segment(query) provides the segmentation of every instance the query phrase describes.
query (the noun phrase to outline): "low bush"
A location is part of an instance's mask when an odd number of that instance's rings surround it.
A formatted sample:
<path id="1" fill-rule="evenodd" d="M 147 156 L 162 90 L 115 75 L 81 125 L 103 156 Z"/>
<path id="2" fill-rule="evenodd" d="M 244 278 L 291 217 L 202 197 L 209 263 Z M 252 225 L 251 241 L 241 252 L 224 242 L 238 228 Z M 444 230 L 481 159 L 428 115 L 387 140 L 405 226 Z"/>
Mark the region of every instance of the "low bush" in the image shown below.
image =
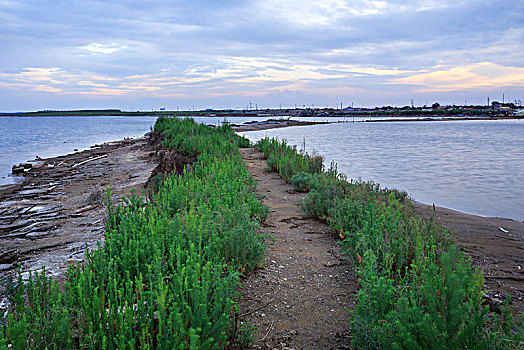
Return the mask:
<path id="1" fill-rule="evenodd" d="M 265 157 L 267 158 L 268 170 L 277 172 L 284 180 L 288 181 L 296 174 L 300 172 L 314 174 L 321 173 L 323 168 L 323 159 L 319 156 L 312 157 L 306 154 L 303 155 L 298 153 L 295 146 L 289 146 L 286 141 L 279 142 L 278 140 L 266 138 L 267 137 L 258 141 L 255 146 L 263 152 Z"/>
<path id="2" fill-rule="evenodd" d="M 312 186 L 313 186 L 315 181 L 317 181 L 316 176 L 313 174 L 302 172 L 298 172 L 290 178 L 289 182 L 294 186 L 294 190 L 297 191 L 301 192 L 305 192 L 309 191 Z"/>

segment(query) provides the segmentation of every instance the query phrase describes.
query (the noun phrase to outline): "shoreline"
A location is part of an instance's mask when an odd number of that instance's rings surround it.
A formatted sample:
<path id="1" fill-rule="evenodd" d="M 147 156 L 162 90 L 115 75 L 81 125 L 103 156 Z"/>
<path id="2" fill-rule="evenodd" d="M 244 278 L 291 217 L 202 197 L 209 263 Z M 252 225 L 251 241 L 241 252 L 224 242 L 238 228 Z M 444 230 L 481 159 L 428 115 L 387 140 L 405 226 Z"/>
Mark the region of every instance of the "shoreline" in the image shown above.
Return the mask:
<path id="1" fill-rule="evenodd" d="M 507 295 L 511 295 L 511 303 L 514 307 L 514 314 L 524 311 L 524 223 L 513 219 L 494 217 L 486 217 L 467 213 L 443 207 L 435 206 L 435 211 L 431 204 L 426 204 L 414 201 L 415 212 L 430 220 L 432 220 L 445 227 L 452 232 L 457 244 L 472 260 L 473 264 L 483 271 L 485 280 L 486 298 L 491 301 L 493 305 L 499 304 Z"/>
<path id="2" fill-rule="evenodd" d="M 58 154 L 42 158 L 38 157 L 34 159 L 23 162 L 17 162 L 17 164 L 21 164 L 28 163 L 34 166 L 26 173 L 15 175 L 11 173 L 5 177 L 16 178 L 13 183 L 9 183 L 0 185 L 0 196 L 5 193 L 9 193 L 20 188 L 27 181 L 31 178 L 31 174 L 35 174 L 35 170 L 45 167 L 49 163 L 57 163 L 57 160 L 68 157 L 74 158 L 81 157 L 85 154 L 89 154 L 98 149 L 102 149 L 129 142 L 130 141 L 144 139 L 147 137 L 143 136 L 142 137 L 130 138 L 126 138 L 98 143 L 89 146 L 72 152 Z"/>
<path id="3" fill-rule="evenodd" d="M 425 206 L 426 207 L 431 207 L 434 205 L 437 209 L 439 208 L 450 212 L 468 216 L 472 216 L 480 218 L 487 220 L 505 220 L 515 222 L 519 224 L 524 224 L 524 220 L 520 220 L 520 219 L 502 216 L 492 216 L 484 215 L 450 207 L 436 204 L 437 203 L 428 203 L 424 202 L 414 199 L 412 201 L 417 208 L 417 206 L 421 207 Z"/>
<path id="4" fill-rule="evenodd" d="M 0 246 L 4 247 L 0 253 L 0 280 L 8 274 L 16 272 L 16 264 L 23 263 L 23 271 L 38 269 L 45 264 L 49 274 L 58 276 L 63 273 L 69 264 L 82 261 L 86 243 L 88 248 L 95 248 L 97 240 L 103 239 L 105 208 L 99 200 L 109 185 L 113 185 L 113 196 L 116 200 L 133 188 L 142 189 L 157 164 L 156 151 L 148 142 L 148 137 L 108 142 L 95 148 L 56 157 L 42 159 L 42 166 L 28 172 L 22 182 L 0 190 Z M 497 217 L 485 217 L 438 206 L 414 201 L 415 210 L 428 219 L 434 220 L 453 231 L 459 245 L 484 272 L 489 297 L 495 301 L 510 293 L 516 311 L 524 311 L 524 223 L 517 220 Z M 47 167 L 49 163 L 58 164 L 64 162 L 61 166 Z M 259 130 L 270 125 L 258 125 Z M 77 167 L 72 165 L 90 161 Z M 93 159 L 108 154 L 103 159 Z M 282 125 L 275 126 L 270 127 L 286 127 Z"/>
<path id="5" fill-rule="evenodd" d="M 524 118 L 517 116 L 513 117 L 513 116 L 479 117 L 435 117 L 415 116 L 417 117 L 405 118 L 379 119 L 372 120 L 371 118 L 385 118 L 383 117 L 372 117 L 367 120 L 363 120 L 362 122 L 412 122 L 435 121 L 471 121 L 510 120 L 524 120 Z M 359 117 L 363 117 L 361 114 Z"/>
<path id="6" fill-rule="evenodd" d="M 96 242 L 103 239 L 106 211 L 104 200 L 107 188 L 111 187 L 111 197 L 114 202 L 120 202 L 120 198 L 134 188 L 138 191 L 142 190 L 156 164 L 147 139 L 142 138 L 113 141 L 79 152 L 43 159 L 41 165 L 27 172 L 21 182 L 3 189 L 0 194 L 0 281 L 8 275 L 16 273 L 17 266 L 20 262 L 25 278 L 28 270 L 40 270 L 45 264 L 49 276 L 61 276 L 70 264 L 84 261 L 85 249 L 96 249 Z"/>
<path id="7" fill-rule="evenodd" d="M 238 125 L 232 124 L 232 127 L 235 132 L 241 132 L 256 131 L 296 126 L 322 125 L 327 124 L 338 123 L 338 121 L 307 121 L 285 120 L 270 120 L 266 121 L 256 122 L 255 123 Z"/>

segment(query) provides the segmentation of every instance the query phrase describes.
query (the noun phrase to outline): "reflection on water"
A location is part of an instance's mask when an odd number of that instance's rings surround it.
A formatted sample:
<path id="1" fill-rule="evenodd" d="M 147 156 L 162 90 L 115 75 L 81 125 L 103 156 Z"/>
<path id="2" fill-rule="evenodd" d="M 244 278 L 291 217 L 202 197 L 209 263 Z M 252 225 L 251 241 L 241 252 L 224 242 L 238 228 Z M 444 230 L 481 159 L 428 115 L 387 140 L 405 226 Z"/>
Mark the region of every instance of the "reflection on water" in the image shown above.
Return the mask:
<path id="1" fill-rule="evenodd" d="M 505 121 L 423 122 L 367 123 L 352 123 L 297 127 L 242 133 L 252 140 L 257 140 L 265 136 L 284 138 L 301 148 L 305 137 L 306 151 L 323 155 L 327 164 L 333 160 L 338 164 L 338 169 L 349 177 L 375 181 L 386 187 L 404 189 L 419 201 L 486 216 L 498 216 L 524 220 L 524 121 L 513 120 Z"/>

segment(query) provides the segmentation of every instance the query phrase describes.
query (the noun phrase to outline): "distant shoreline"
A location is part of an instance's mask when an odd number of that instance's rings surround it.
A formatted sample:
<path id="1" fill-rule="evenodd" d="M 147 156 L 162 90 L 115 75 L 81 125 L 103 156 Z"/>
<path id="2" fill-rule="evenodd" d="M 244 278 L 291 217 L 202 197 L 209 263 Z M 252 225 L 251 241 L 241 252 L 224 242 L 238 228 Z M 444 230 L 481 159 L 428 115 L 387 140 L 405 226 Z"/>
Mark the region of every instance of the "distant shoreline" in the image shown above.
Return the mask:
<path id="1" fill-rule="evenodd" d="M 182 117 L 251 118 L 255 119 L 260 118 L 300 118 L 304 120 L 317 120 L 321 118 L 336 120 L 358 118 L 368 120 L 358 120 L 371 122 L 416 121 L 493 120 L 512 119 L 524 119 L 522 112 L 522 107 L 517 107 L 489 108 L 485 106 L 450 107 L 441 108 L 410 108 L 404 107 L 400 108 L 394 107 L 385 108 L 361 109 L 329 109 L 302 108 L 288 109 L 223 109 L 187 110 L 181 111 L 175 110 L 125 111 L 118 109 L 66 110 L 44 110 L 28 112 L 0 112 L 0 117 L 79 117 L 102 116 L 156 117 L 166 115 Z"/>
<path id="2" fill-rule="evenodd" d="M 475 121 L 498 120 L 524 120 L 524 117 L 520 116 L 505 116 L 489 117 L 484 117 L 419 117 L 403 118 L 381 119 L 374 119 L 376 120 L 371 119 L 362 121 L 363 122 L 403 122 L 426 121 Z"/>
<path id="3" fill-rule="evenodd" d="M 236 118 L 253 118 L 254 121 L 270 118 L 287 118 L 281 120 L 292 122 L 288 124 L 283 123 L 277 126 L 264 126 L 261 128 L 253 128 L 249 125 L 237 125 L 236 131 L 249 131 L 291 126 L 336 123 L 342 122 L 346 123 L 357 122 L 373 123 L 394 122 L 420 122 L 429 121 L 433 122 L 446 121 L 479 121 L 502 120 L 524 120 L 524 116 L 485 115 L 465 116 L 450 115 L 448 116 L 437 115 L 417 114 L 405 117 L 400 117 L 397 115 L 390 115 L 367 113 L 335 114 L 331 115 L 308 115 L 304 116 L 291 113 L 287 114 L 286 113 L 270 115 L 237 112 L 225 113 L 215 113 L 189 112 L 184 114 L 173 112 L 173 116 L 182 117 L 211 117 L 228 119 L 232 121 Z M 110 113 L 88 113 L 64 112 L 53 114 L 32 112 L 30 113 L 0 113 L 0 118 L 5 117 L 20 117 L 27 118 L 50 117 L 142 117 L 158 117 L 164 115 L 168 115 L 172 112 L 132 112 Z M 299 121 L 288 118 L 303 118 L 301 124 L 293 123 Z M 317 117 L 324 120 L 316 121 Z M 358 117 L 360 120 L 353 120 Z"/>

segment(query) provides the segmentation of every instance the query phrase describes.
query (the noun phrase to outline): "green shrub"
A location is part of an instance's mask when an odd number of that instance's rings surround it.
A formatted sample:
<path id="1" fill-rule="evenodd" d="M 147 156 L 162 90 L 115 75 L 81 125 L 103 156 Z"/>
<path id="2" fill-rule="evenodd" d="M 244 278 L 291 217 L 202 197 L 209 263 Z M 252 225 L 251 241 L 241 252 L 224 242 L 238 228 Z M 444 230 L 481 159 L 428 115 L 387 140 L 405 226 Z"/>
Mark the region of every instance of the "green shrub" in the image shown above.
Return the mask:
<path id="1" fill-rule="evenodd" d="M 288 181 L 296 174 L 300 172 L 315 174 L 320 173 L 323 168 L 323 159 L 319 156 L 311 157 L 305 153 L 304 155 L 297 153 L 296 146 L 289 146 L 285 140 L 281 142 L 275 139 L 270 139 L 266 137 L 255 144 L 255 147 L 262 151 L 267 159 L 268 171 L 274 171 L 280 174 L 280 175 L 284 180 Z"/>
<path id="2" fill-rule="evenodd" d="M 314 174 L 302 172 L 298 172 L 290 178 L 289 182 L 294 186 L 294 190 L 301 192 L 305 192 L 309 191 L 312 186 L 314 186 L 314 182 L 316 181 L 316 178 Z"/>

